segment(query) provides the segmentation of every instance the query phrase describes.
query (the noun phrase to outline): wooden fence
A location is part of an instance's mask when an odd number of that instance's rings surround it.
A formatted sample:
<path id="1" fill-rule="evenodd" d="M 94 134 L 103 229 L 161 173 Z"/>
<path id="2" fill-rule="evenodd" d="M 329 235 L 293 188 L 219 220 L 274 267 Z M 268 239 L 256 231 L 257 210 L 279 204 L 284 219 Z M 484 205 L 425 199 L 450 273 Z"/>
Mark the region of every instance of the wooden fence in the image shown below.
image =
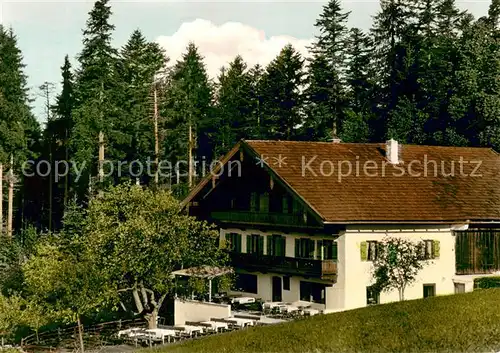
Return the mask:
<path id="1" fill-rule="evenodd" d="M 456 270 L 457 274 L 485 274 L 500 271 L 500 229 L 483 229 L 460 231 L 455 231 L 456 244 L 455 248 L 456 256 Z"/>

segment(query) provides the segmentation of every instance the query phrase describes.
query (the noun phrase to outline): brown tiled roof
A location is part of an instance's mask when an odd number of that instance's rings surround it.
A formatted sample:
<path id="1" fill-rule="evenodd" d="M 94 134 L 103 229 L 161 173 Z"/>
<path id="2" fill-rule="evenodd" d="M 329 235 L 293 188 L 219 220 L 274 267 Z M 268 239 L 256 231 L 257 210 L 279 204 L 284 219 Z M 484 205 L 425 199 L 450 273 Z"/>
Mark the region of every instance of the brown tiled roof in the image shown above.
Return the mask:
<path id="1" fill-rule="evenodd" d="M 243 146 L 264 159 L 267 165 L 307 203 L 325 222 L 340 223 L 387 222 L 482 221 L 500 221 L 500 156 L 491 149 L 400 145 L 400 164 L 396 166 L 387 164 L 383 176 L 383 164 L 388 163 L 385 154 L 385 144 L 359 144 L 273 141 L 244 141 Z M 353 169 L 350 175 L 342 175 L 347 173 L 349 163 Z M 367 164 L 374 166 L 365 172 L 363 166 Z M 448 176 L 454 163 L 454 175 Z M 310 169 L 305 167 L 312 158 Z M 413 160 L 412 167 L 410 175 L 409 163 Z M 478 163 L 481 163 L 478 169 L 472 174 Z M 463 167 L 462 174 L 460 168 L 461 160 Z M 337 167 L 342 166 L 342 174 Z M 281 156 L 281 168 L 278 161 Z M 427 161 L 427 169 L 423 167 Z"/>

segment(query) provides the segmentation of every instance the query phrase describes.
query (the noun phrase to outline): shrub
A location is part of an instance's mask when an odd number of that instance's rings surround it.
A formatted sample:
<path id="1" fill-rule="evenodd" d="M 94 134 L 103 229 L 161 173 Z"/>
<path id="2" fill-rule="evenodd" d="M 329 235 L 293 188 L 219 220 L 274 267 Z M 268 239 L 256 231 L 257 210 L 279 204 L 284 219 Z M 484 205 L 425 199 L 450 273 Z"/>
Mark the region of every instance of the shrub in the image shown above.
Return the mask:
<path id="1" fill-rule="evenodd" d="M 500 288 L 500 277 L 482 277 L 480 278 L 476 278 L 474 281 L 474 288 L 477 289 L 499 288 Z"/>

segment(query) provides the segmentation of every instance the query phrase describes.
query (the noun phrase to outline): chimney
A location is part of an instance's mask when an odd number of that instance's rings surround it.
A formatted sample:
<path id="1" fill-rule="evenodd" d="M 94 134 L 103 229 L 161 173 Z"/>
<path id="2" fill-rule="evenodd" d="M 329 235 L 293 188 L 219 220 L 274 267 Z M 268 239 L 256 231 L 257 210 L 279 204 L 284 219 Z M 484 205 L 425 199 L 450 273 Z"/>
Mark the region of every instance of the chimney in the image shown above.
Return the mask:
<path id="1" fill-rule="evenodd" d="M 386 156 L 388 160 L 391 164 L 399 164 L 399 144 L 396 140 L 392 139 L 390 139 L 390 140 L 386 142 Z"/>

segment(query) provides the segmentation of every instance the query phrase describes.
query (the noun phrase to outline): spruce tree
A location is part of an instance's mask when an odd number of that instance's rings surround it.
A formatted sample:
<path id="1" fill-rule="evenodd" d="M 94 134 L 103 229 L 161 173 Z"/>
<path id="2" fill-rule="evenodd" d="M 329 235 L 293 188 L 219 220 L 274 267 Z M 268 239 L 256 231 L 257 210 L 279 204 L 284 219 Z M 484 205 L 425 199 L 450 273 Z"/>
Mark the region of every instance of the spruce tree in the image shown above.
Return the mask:
<path id="1" fill-rule="evenodd" d="M 267 66 L 266 71 L 262 79 L 262 90 L 263 100 L 262 110 L 264 118 L 263 121 L 267 136 L 266 137 L 270 139 L 290 140 L 295 138 L 298 133 L 298 129 L 303 123 L 303 95 L 301 90 L 305 82 L 304 61 L 300 54 L 291 45 L 287 45 L 282 50 L 278 56 Z"/>
<path id="2" fill-rule="evenodd" d="M 311 97 L 309 111 L 306 124 L 309 128 L 317 131 L 314 138 L 325 139 L 329 137 L 337 138 L 339 134 L 346 107 L 346 97 L 344 75 L 346 67 L 346 51 L 348 33 L 347 22 L 350 13 L 343 11 L 339 0 L 330 0 L 321 13 L 315 24 L 320 33 L 312 47 L 313 58 L 309 68 L 310 86 L 307 96 Z M 325 81 L 324 76 L 331 76 Z M 318 70 L 326 70 L 323 74 Z M 321 96 L 322 101 L 318 100 Z M 325 129 L 329 124 L 329 128 Z"/>
<path id="3" fill-rule="evenodd" d="M 80 164 L 86 167 L 86 173 L 80 178 L 78 191 L 81 197 L 86 193 L 88 186 L 93 184 L 93 175 L 99 174 L 98 182 L 103 183 L 101 163 L 104 157 L 103 149 L 109 159 L 117 160 L 121 153 L 113 148 L 113 144 L 120 141 L 121 135 L 119 131 L 113 130 L 119 119 L 117 106 L 119 105 L 120 89 L 117 72 L 117 50 L 111 46 L 112 33 L 115 27 L 109 22 L 112 12 L 107 0 L 97 0 L 90 12 L 83 34 L 83 48 L 78 57 L 80 65 L 76 79 L 76 86 L 77 108 L 75 114 L 75 125 L 73 133 L 72 144 L 75 151 L 75 158 Z"/>

